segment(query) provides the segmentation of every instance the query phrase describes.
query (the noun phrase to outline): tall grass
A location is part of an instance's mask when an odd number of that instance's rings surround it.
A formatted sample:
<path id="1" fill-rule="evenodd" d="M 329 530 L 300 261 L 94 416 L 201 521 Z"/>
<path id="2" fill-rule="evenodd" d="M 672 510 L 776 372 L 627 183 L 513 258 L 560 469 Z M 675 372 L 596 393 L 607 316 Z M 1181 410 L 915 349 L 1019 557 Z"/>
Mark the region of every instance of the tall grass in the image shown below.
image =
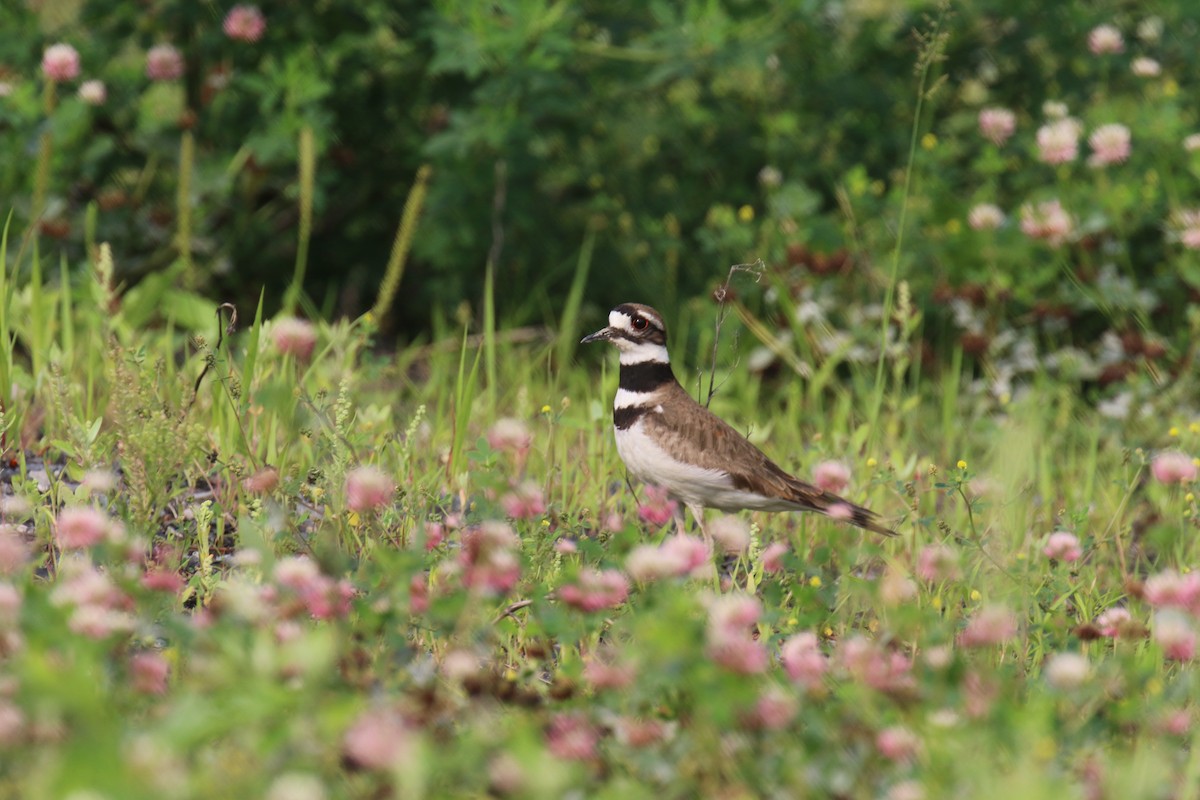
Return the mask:
<path id="1" fill-rule="evenodd" d="M 92 406 L 73 398 L 45 421 L 44 436 L 77 471 L 115 461 L 123 471 L 121 488 L 104 508 L 187 578 L 175 595 L 140 589 L 148 555 L 126 562 L 126 545 L 102 544 L 90 554 L 119 579 L 140 624 L 166 644 L 172 674 L 164 696 L 134 690 L 130 658 L 155 642 L 121 633 L 101 644 L 70 630 L 70 610 L 49 602 L 55 584 L 17 577 L 28 610 L 20 683 L 53 713 L 92 720 L 56 741 L 21 740 L 25 753 L 50 752 L 62 766 L 54 780 L 77 786 L 99 774 L 81 747 L 147 735 L 170 755 L 200 749 L 215 759 L 243 750 L 269 766 L 227 774 L 224 788 L 254 793 L 286 771 L 302 769 L 368 792 L 377 776 L 338 767 L 344 732 L 367 709 L 431 701 L 457 736 L 440 744 L 418 715 L 402 728 L 425 760 L 431 792 L 485 791 L 488 760 L 524 748 L 555 777 L 553 787 L 600 791 L 623 780 L 654 786 L 658 772 L 699 795 L 737 784 L 763 793 L 809 780 L 866 796 L 903 780 L 919 780 L 934 795 L 970 786 L 1014 763 L 1051 764 L 1064 775 L 1098 748 L 1119 752 L 1129 726 L 1173 768 L 1187 770 L 1188 753 L 1152 727 L 1188 690 L 1190 677 L 1149 639 L 1083 642 L 1071 632 L 1118 603 L 1149 624 L 1153 613 L 1125 587 L 1154 571 L 1194 563 L 1198 551 L 1186 532 L 1193 512 L 1181 488 L 1145 484 L 1141 447 L 1153 429 L 1100 421 L 1084 399 L 1048 374 L 1010 401 L 1003 415 L 984 414 L 971 391 L 931 392 L 925 380 L 888 399 L 875 431 L 863 421 L 873 382 L 818 362 L 813 379 L 770 381 L 724 361 L 713 406 L 798 471 L 831 454 L 857 453 L 850 492 L 891 518 L 910 516 L 901 538 L 879 541 L 813 516 L 752 514 L 754 545 L 726 562 L 732 592 L 754 592 L 765 609 L 755 629 L 775 660 L 790 635 L 814 632 L 834 668 L 812 695 L 796 688 L 777 664 L 761 675 L 732 674 L 712 661 L 707 616 L 713 587 L 684 579 L 634 585 L 626 603 L 594 614 L 566 607 L 560 591 L 587 568 L 623 569 L 632 550 L 664 534 L 640 522 L 608 429 L 616 372 L 609 353 L 576 362 L 569 357 L 579 332 L 578 305 L 567 303 L 553 338 L 514 343 L 499 320 L 380 360 L 366 346 L 370 325 L 318 324 L 318 346 L 303 364 L 275 350 L 259 305 L 251 323 L 188 358 L 182 332 L 130 330 L 128 342 L 95 343 L 112 323 L 101 266 L 91 291 L 42 280 L 36 258 L 16 291 L 7 272 L 0 297 L 37 313 L 3 314 L 3 370 L 32 370 L 22 343 L 40 340 L 62 370 L 61 380 L 27 384 L 32 408 L 50 407 L 61 387 L 94 382 Z M 459 515 L 467 527 L 503 517 L 502 500 L 528 480 L 542 492 L 546 511 L 506 522 L 519 534 L 520 580 L 509 593 L 472 593 L 458 584 L 464 549 L 457 528 L 427 554 L 425 526 Z M 322 576 L 351 582 L 356 591 L 345 614 L 319 622 L 282 610 L 304 602 L 273 571 L 295 553 L 311 554 Z M 838 665 L 848 643 L 862 637 L 913 663 L 911 684 L 894 695 L 878 691 Z M 601 730 L 603 773 L 549 754 L 547 739 L 563 714 L 588 720 Z M 382 508 L 349 512 L 343 492 L 346 463 L 376 463 L 397 482 L 398 494 Z M 955 639 L 984 606 L 1010 608 L 1019 622 L 1016 635 L 990 648 L 958 648 Z M 678 318 L 672 343 L 682 368 L 712 345 L 708 307 L 697 303 Z M 113 677 L 86 692 L 38 678 L 39 664 L 56 652 Z M 1079 690 L 1056 689 L 1041 672 L 1064 651 L 1085 653 L 1094 675 Z M 670 726 L 672 740 L 635 747 L 599 726 L 634 715 Z M 768 732 L 747 721 L 765 692 L 781 692 L 797 704 L 797 717 Z M 919 553 L 934 542 L 950 549 L 959 574 L 934 583 L 914 580 Z M 532 437 L 527 455 L 492 448 L 484 435 L 502 415 L 522 421 Z M 634 663 L 633 683 L 621 690 L 594 688 L 589 665 L 600 655 Z M 894 763 L 876 753 L 875 736 L 898 726 L 919 736 L 920 754 Z M 1053 563 L 1040 552 L 1050 530 L 1076 531 L 1087 555 L 1075 564 Z M 109 754 L 108 784 L 130 792 L 139 780 L 136 756 L 121 748 Z M 965 705 L 977 678 L 996 691 L 978 718 Z M 258 492 L 243 482 L 268 463 L 280 472 L 277 487 Z M 772 541 L 789 547 L 782 572 L 766 572 L 761 552 Z M 1109 687 L 1133 697 L 1147 681 L 1163 688 L 1115 711 Z M 1113 755 L 1112 774 L 1126 780 L 1144 765 Z M 49 508 L 34 523 L 43 548 L 54 535 Z M 432 593 L 428 611 L 412 610 L 412 582 Z M 34 479 L 13 481 L 27 499 L 46 504 Z M 205 361 L 212 365 L 194 405 L 181 415 Z M 741 314 L 758 340 L 775 334 L 763 320 Z M 53 490 L 60 501 L 81 502 L 65 478 Z M 1132 540 L 1149 507 L 1164 516 Z M 287 602 L 262 605 L 262 585 Z M 587 270 L 591 242 L 584 242 L 577 275 Z M 957 383 L 964 366 L 953 360 L 944 368 Z M 18 785 L 32 786 L 32 770 L 17 769 Z M 780 349 L 795 358 L 807 345 L 792 342 Z M 743 744 L 732 753 L 723 745 L 735 731 Z M 199 786 L 211 776 L 180 766 Z M 809 778 L 787 766 L 799 758 Z M 948 647 L 949 666 L 933 666 Z"/>
<path id="2" fill-rule="evenodd" d="M 901 200 L 896 227 L 895 242 L 891 252 L 890 271 L 886 285 L 880 327 L 879 347 L 881 354 L 886 351 L 889 329 L 894 322 L 895 300 L 901 277 L 900 271 L 904 253 L 904 242 L 920 131 L 925 124 L 926 106 L 938 84 L 932 83 L 934 67 L 940 63 L 946 43 L 942 28 L 945 16 L 950 10 L 949 2 L 941 2 L 927 30 L 918 34 L 919 52 L 917 62 L 917 89 L 901 195 Z M 901 385 L 885 383 L 885 360 L 881 357 L 875 372 L 875 383 L 867 414 L 869 429 L 875 431 L 884 402 L 890 391 L 900 391 Z"/>

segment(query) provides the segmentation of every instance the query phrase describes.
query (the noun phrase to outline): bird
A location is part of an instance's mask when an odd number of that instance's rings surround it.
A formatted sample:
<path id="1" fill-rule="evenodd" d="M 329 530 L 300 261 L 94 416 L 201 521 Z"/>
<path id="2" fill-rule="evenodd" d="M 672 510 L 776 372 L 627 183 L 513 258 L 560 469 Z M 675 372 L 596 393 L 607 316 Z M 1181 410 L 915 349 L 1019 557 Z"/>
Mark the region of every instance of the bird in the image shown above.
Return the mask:
<path id="1" fill-rule="evenodd" d="M 777 465 L 744 436 L 693 398 L 678 382 L 669 363 L 666 328 L 662 315 L 649 305 L 625 302 L 609 311 L 607 326 L 582 338 L 581 344 L 607 340 L 619 350 L 619 383 L 614 400 L 613 423 L 617 451 L 629 472 L 644 483 L 661 487 L 690 511 L 706 538 L 703 513 L 707 507 L 729 513 L 742 510 L 817 512 L 879 534 L 896 535 L 875 512 L 797 478 Z M 676 516 L 678 530 L 683 533 L 683 520 Z"/>

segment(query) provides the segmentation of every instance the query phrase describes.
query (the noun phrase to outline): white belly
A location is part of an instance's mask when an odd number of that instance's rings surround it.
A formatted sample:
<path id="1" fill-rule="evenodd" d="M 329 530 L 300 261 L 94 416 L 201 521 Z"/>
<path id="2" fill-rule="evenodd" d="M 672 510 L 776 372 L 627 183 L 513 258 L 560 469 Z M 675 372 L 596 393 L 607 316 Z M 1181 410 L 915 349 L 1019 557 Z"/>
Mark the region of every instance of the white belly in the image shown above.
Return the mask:
<path id="1" fill-rule="evenodd" d="M 786 510 L 796 507 L 787 502 L 735 488 L 728 474 L 721 470 L 704 468 L 676 460 L 645 433 L 643 419 L 626 429 L 614 429 L 618 453 L 632 475 L 645 483 L 660 486 L 688 506 L 713 508 L 729 511 L 746 509 L 763 510 Z"/>

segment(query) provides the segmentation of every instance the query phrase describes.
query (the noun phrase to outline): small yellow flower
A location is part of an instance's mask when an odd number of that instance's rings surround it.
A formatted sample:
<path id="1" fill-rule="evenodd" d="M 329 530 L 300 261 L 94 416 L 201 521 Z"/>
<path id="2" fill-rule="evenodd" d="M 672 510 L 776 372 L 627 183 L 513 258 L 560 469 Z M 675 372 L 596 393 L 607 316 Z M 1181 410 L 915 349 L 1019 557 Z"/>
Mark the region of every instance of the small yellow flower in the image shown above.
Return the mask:
<path id="1" fill-rule="evenodd" d="M 1178 437 L 1180 432 L 1178 427 L 1172 426 L 1168 431 L 1168 435 L 1172 437 Z"/>
<path id="2" fill-rule="evenodd" d="M 1188 492 L 1185 496 L 1185 502 L 1191 503 L 1195 501 L 1195 496 L 1192 492 Z"/>
<path id="3" fill-rule="evenodd" d="M 975 602 L 979 601 L 981 598 L 981 593 L 977 590 L 972 589 L 970 593 L 970 599 Z"/>
<path id="4" fill-rule="evenodd" d="M 936 135 L 930 132 L 922 136 L 921 143 L 922 148 L 926 150 L 932 150 L 937 144 L 938 140 Z"/>
<path id="5" fill-rule="evenodd" d="M 932 607 L 936 610 L 941 610 L 943 603 L 941 596 L 936 596 L 932 598 L 931 603 Z"/>
<path id="6" fill-rule="evenodd" d="M 868 467 L 872 469 L 876 467 L 878 463 L 875 458 L 871 457 L 872 458 L 868 458 L 866 463 Z"/>
<path id="7" fill-rule="evenodd" d="M 1019 560 L 1024 560 L 1027 558 L 1027 554 L 1023 552 L 1018 552 L 1016 555 L 1016 559 Z"/>
<path id="8" fill-rule="evenodd" d="M 958 460 L 956 465 L 958 469 L 962 470 L 966 469 L 968 465 L 965 460 Z"/>
<path id="9" fill-rule="evenodd" d="M 1193 459 L 1193 464 L 1198 467 L 1200 467 L 1200 457 Z"/>
<path id="10" fill-rule="evenodd" d="M 831 627 L 827 626 L 823 629 L 823 635 L 827 638 L 832 637 L 834 632 Z"/>
<path id="11" fill-rule="evenodd" d="M 349 525 L 354 528 L 357 528 L 361 526 L 361 520 L 360 515 L 356 512 L 349 512 L 347 519 Z"/>
<path id="12" fill-rule="evenodd" d="M 789 617 L 786 623 L 788 627 L 795 627 L 798 623 L 797 617 Z"/>
<path id="13" fill-rule="evenodd" d="M 548 528 L 550 525 L 550 521 L 547 519 L 543 519 L 541 522 L 541 526 L 544 528 Z"/>
<path id="14" fill-rule="evenodd" d="M 1154 696 L 1161 694 L 1163 690 L 1163 685 L 1161 680 L 1157 678 L 1150 678 L 1146 684 L 1146 690 L 1149 695 Z"/>
<path id="15" fill-rule="evenodd" d="M 505 679 L 509 681 L 515 681 L 517 677 L 517 671 L 509 667 L 505 672 Z"/>
<path id="16" fill-rule="evenodd" d="M 549 414 L 552 410 L 550 405 L 546 404 L 542 406 L 541 411 L 542 414 Z"/>
<path id="17" fill-rule="evenodd" d="M 741 222 L 746 223 L 751 222 L 755 216 L 755 212 L 752 206 L 748 205 L 742 205 L 738 211 L 738 218 Z"/>
<path id="18" fill-rule="evenodd" d="M 818 588 L 823 584 L 819 576 L 813 575 L 809 581 L 809 585 L 814 588 Z"/>

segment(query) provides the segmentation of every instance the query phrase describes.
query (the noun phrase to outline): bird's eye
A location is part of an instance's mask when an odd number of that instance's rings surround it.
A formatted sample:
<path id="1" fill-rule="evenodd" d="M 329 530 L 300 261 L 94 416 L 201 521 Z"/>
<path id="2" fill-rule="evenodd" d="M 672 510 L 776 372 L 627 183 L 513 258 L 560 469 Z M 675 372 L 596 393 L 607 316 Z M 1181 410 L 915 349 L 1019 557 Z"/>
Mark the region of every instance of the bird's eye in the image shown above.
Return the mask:
<path id="1" fill-rule="evenodd" d="M 635 330 L 642 331 L 648 327 L 649 323 L 645 318 L 638 316 L 633 318 L 632 324 Z"/>

